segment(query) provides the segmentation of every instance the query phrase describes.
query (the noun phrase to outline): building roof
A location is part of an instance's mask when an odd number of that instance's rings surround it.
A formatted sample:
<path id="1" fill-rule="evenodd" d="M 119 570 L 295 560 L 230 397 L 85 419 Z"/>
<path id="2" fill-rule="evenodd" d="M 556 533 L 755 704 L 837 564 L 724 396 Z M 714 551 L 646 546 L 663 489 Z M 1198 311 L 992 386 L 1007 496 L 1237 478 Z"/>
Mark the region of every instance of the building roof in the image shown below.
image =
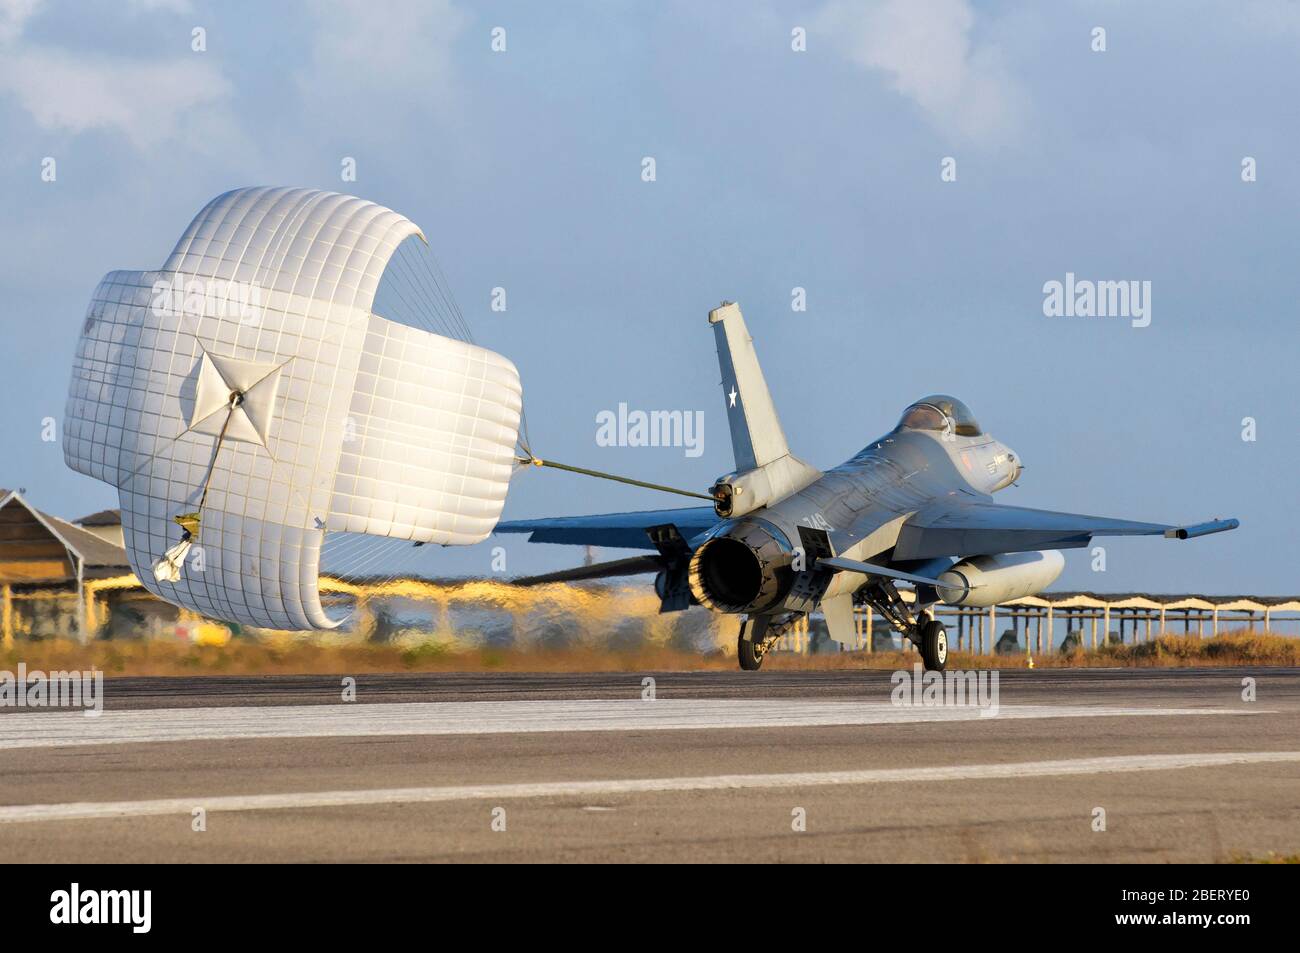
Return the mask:
<path id="1" fill-rule="evenodd" d="M 1184 594 L 1128 592 L 1114 593 L 1102 593 L 1087 591 L 1050 591 L 1037 594 L 1037 597 L 1050 602 L 1059 602 L 1077 598 L 1089 598 L 1112 604 L 1132 600 L 1147 600 L 1162 604 L 1197 600 L 1215 604 L 1242 601 L 1249 601 L 1264 605 L 1273 605 L 1300 600 L 1300 596 L 1290 595 L 1277 596 L 1249 595 L 1215 595 L 1194 593 Z"/>
<path id="2" fill-rule="evenodd" d="M 13 505 L 20 505 L 55 538 L 81 561 L 85 570 L 110 570 L 117 571 L 130 568 L 125 549 L 69 522 L 42 512 L 33 507 L 18 492 L 0 489 L 0 509 Z M 0 543 L 0 553 L 4 544 Z"/>
<path id="3" fill-rule="evenodd" d="M 122 523 L 120 509 L 105 509 L 72 521 L 75 525 L 97 527 L 120 526 Z"/>

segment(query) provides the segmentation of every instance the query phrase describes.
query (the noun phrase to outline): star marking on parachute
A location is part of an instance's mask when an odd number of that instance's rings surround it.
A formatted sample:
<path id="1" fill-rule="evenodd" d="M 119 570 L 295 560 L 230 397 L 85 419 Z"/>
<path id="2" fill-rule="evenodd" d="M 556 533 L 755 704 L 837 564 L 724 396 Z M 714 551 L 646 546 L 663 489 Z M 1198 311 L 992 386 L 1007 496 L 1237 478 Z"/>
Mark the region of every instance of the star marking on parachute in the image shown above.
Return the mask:
<path id="1" fill-rule="evenodd" d="M 729 401 L 729 407 L 735 407 L 736 405 L 737 391 L 733 384 L 733 387 L 728 395 Z"/>

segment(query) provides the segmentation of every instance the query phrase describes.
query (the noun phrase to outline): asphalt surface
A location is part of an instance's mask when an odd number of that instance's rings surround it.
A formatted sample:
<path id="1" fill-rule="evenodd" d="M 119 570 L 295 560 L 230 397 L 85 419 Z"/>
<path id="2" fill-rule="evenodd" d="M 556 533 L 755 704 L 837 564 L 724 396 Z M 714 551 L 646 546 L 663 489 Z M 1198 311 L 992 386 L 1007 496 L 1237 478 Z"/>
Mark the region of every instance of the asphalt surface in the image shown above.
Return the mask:
<path id="1" fill-rule="evenodd" d="M 640 698 L 645 677 L 654 677 L 658 698 L 888 698 L 892 673 L 884 670 L 837 670 L 829 671 L 761 671 L 550 673 L 412 673 L 356 675 L 357 702 L 406 702 Z M 1270 697 L 1300 704 L 1300 669 L 1245 669 L 1233 668 L 1133 669 L 1012 669 L 1000 671 L 1000 685 L 1006 699 L 1025 703 L 1118 704 L 1219 704 L 1238 697 L 1241 679 L 1249 674 L 1268 680 Z M 107 709 L 332 704 L 340 702 L 342 676 L 267 676 L 115 677 L 107 679 L 106 704 Z"/>
<path id="2" fill-rule="evenodd" d="M 994 717 L 975 709 L 892 705 L 890 673 L 880 671 L 397 675 L 357 676 L 355 701 L 344 702 L 338 677 L 221 677 L 108 679 L 104 713 L 95 719 L 72 712 L 0 708 L 0 852 L 11 861 L 1155 861 L 1226 861 L 1300 852 L 1300 670 L 1217 669 L 1001 671 Z M 1245 677 L 1256 679 L 1256 700 L 1241 698 Z"/>

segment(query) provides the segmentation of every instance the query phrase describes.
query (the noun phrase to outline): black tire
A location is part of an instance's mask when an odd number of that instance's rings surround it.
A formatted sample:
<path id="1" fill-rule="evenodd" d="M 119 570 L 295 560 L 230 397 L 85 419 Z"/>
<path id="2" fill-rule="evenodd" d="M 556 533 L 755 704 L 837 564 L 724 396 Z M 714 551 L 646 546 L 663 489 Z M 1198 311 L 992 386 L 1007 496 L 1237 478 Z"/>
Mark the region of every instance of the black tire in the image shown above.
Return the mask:
<path id="1" fill-rule="evenodd" d="M 922 626 L 920 637 L 920 646 L 925 669 L 929 671 L 937 671 L 941 672 L 945 670 L 948 654 L 948 648 L 946 630 L 943 624 L 935 619 Z"/>
<path id="2" fill-rule="evenodd" d="M 740 668 L 746 671 L 758 671 L 761 667 L 764 656 L 756 652 L 754 642 L 745 638 L 745 631 L 743 627 L 737 642 L 737 652 Z"/>

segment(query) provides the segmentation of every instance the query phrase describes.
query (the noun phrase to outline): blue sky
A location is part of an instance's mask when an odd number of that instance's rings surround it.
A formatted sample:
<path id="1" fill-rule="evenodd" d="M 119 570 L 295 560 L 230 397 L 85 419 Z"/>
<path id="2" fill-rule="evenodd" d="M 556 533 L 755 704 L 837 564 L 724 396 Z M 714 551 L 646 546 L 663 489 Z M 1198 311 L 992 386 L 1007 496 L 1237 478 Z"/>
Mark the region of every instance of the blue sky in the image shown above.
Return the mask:
<path id="1" fill-rule="evenodd" d="M 743 306 L 794 451 L 817 466 L 832 466 L 890 427 L 907 402 L 935 390 L 956 394 L 1027 463 L 1021 486 L 999 495 L 1007 503 L 1170 522 L 1237 515 L 1243 529 L 1197 542 L 1109 541 L 1104 576 L 1075 552 L 1057 588 L 1278 593 L 1297 591 L 1297 320 L 1300 248 L 1300 4 L 1271 0 L 1233 4 L 964 2 L 668 3 L 76 3 L 0 0 L 0 288 L 6 306 L 0 360 L 0 486 L 25 487 L 36 505 L 68 517 L 115 504 L 115 490 L 65 469 L 59 444 L 41 441 L 42 419 L 61 418 L 74 343 L 91 289 L 109 269 L 157 267 L 191 218 L 214 194 L 245 184 L 299 185 L 353 192 L 400 210 L 424 228 L 479 342 L 508 354 L 520 368 L 534 449 L 544 456 L 697 489 L 732 467 L 707 311 L 725 297 Z M 505 515 L 519 517 L 677 506 L 676 497 L 534 470 L 516 478 Z M 1152 322 L 1043 316 L 1043 284 L 1069 272 L 1086 279 L 1151 281 Z M 598 447 L 596 415 L 618 407 L 705 411 L 705 449 Z M 506 546 L 510 574 L 577 563 L 581 551 L 498 538 L 468 550 L 417 550 L 430 575 L 488 572 L 492 546 Z M 357 182 L 339 181 L 343 156 L 357 159 Z M 492 288 L 507 289 L 507 312 L 489 309 Z M 791 311 L 791 288 L 806 288 L 807 311 Z M 956 159 L 957 181 L 940 181 L 943 157 Z M 57 181 L 41 181 L 44 158 L 57 160 Z M 1245 156 L 1257 161 L 1257 181 L 1241 181 Z M 492 28 L 505 29 L 506 51 L 492 52 Z M 193 28 L 206 30 L 206 52 L 191 50 Z M 1106 52 L 1092 51 L 1094 27 L 1106 29 Z M 806 52 L 790 49 L 794 28 L 806 30 Z M 1257 440 L 1242 441 L 1244 417 L 1256 419 Z M 656 159 L 656 181 L 640 177 L 645 156 Z"/>

